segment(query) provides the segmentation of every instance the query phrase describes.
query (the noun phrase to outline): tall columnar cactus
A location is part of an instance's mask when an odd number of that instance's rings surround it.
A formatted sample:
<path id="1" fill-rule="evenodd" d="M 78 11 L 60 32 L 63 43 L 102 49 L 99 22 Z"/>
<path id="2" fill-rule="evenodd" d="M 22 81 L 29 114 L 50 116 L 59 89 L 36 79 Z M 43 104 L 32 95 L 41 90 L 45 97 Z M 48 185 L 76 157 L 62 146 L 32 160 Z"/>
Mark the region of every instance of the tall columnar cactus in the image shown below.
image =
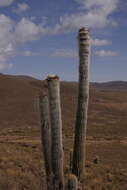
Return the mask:
<path id="1" fill-rule="evenodd" d="M 89 73 L 90 53 L 90 38 L 89 31 L 85 28 L 81 28 L 79 31 L 78 37 L 79 43 L 79 63 L 80 61 L 79 68 L 79 80 L 78 99 L 78 103 L 76 119 L 75 132 L 74 150 L 73 155 L 73 162 L 72 173 L 75 174 L 80 180 L 80 177 L 83 173 L 84 171 L 85 159 L 85 140 L 86 136 L 87 116 L 88 105 L 89 91 Z"/>
<path id="2" fill-rule="evenodd" d="M 63 164 L 63 154 L 62 135 L 62 125 L 61 112 L 60 97 L 59 78 L 60 77 L 54 76 L 48 76 L 47 80 L 48 84 L 49 97 L 50 109 L 51 127 L 52 146 L 51 149 L 51 158 L 53 174 L 53 189 L 55 190 L 57 189 L 62 190 L 64 187 L 64 183 Z"/>
<path id="3" fill-rule="evenodd" d="M 42 141 L 44 157 L 45 167 L 47 179 L 47 189 L 50 190 L 51 190 L 52 184 L 52 174 L 51 157 L 51 131 L 49 117 L 49 108 L 48 97 L 46 96 L 41 96 L 39 97 L 40 101 L 40 110 L 41 132 Z"/>

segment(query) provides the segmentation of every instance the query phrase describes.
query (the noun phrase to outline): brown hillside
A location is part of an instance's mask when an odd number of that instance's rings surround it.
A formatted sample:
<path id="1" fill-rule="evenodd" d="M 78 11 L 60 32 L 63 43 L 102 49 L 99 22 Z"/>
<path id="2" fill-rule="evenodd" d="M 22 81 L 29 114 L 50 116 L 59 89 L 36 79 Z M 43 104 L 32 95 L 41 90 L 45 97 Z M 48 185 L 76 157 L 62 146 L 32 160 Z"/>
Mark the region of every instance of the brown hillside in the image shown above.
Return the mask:
<path id="1" fill-rule="evenodd" d="M 3 127 L 15 127 L 27 125 L 36 125 L 37 123 L 37 114 L 35 108 L 36 104 L 36 98 L 38 93 L 41 89 L 43 84 L 39 81 L 35 79 L 29 77 L 17 76 L 12 76 L 0 75 L 0 122 L 0 126 Z"/>
<path id="2" fill-rule="evenodd" d="M 37 97 L 40 92 L 45 92 L 47 88 L 44 88 L 44 82 L 25 76 L 16 76 L 0 75 L 0 190 L 32 190 L 45 189 L 45 183 L 44 164 L 42 154 L 42 150 L 39 123 L 39 116 L 37 102 Z M 85 174 L 82 179 L 83 190 L 127 190 L 127 119 L 126 115 L 127 111 L 127 88 L 116 88 L 99 86 L 99 88 L 94 85 L 90 90 L 89 114 L 87 134 L 86 155 Z M 62 110 L 63 128 L 63 138 L 65 158 L 65 166 L 64 171 L 67 175 L 68 170 L 70 150 L 72 149 L 73 141 L 73 136 L 77 94 L 77 83 L 69 82 L 61 82 L 61 89 Z M 97 155 L 98 160 L 98 164 L 93 163 Z"/>
<path id="3" fill-rule="evenodd" d="M 38 116 L 37 98 L 39 93 L 45 91 L 44 86 L 44 82 L 35 79 L 31 77 L 23 76 L 18 76 L 0 75 L 0 127 L 18 127 L 33 126 L 37 127 L 39 123 L 38 122 L 39 117 Z M 93 136 L 100 137 L 113 135 L 116 136 L 126 136 L 127 132 L 127 120 L 126 116 L 127 110 L 127 89 L 117 90 L 99 88 L 92 88 L 90 91 L 89 115 L 88 128 L 88 135 Z M 62 82 L 61 87 L 62 116 L 63 120 L 63 130 L 72 130 L 74 125 L 75 114 L 76 106 L 77 87 L 77 83 L 69 82 Z"/>

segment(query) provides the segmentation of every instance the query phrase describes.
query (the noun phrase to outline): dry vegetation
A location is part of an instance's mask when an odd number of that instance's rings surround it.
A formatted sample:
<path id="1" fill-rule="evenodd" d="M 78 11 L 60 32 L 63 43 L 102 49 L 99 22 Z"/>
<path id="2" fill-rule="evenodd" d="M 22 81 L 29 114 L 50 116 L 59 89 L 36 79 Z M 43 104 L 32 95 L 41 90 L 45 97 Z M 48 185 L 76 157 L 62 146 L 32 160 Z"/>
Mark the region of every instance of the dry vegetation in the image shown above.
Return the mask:
<path id="1" fill-rule="evenodd" d="M 0 76 L 0 99 L 2 100 L 0 103 L 0 168 L 0 190 L 34 190 L 45 189 L 45 177 L 42 150 L 40 138 L 39 119 L 35 100 L 43 85 L 39 81 L 29 78 L 20 77 Z M 127 190 L 127 123 L 127 119 L 126 115 L 127 111 L 127 89 L 114 89 L 92 88 L 90 91 L 89 118 L 88 124 L 86 154 L 87 158 L 86 165 L 86 174 L 82 178 L 82 183 L 86 190 Z M 72 148 L 73 138 L 74 120 L 76 104 L 77 84 L 63 82 L 61 89 L 63 124 L 63 134 L 65 157 L 66 164 L 65 165 L 65 172 L 68 176 L 68 169 L 69 165 L 68 161 L 69 157 L 69 153 Z"/>

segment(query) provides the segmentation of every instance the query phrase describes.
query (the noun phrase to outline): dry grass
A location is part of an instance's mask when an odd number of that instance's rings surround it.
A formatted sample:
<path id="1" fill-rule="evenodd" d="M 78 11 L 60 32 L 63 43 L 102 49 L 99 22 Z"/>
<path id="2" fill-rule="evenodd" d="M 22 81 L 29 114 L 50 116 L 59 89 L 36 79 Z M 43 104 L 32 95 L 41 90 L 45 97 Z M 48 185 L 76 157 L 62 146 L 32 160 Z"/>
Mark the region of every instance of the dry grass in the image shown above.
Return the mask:
<path id="1" fill-rule="evenodd" d="M 31 129 L 31 133 L 29 133 L 29 136 L 16 136 L 18 133 L 7 136 L 0 136 L 1 141 L 0 142 L 0 190 L 34 190 L 45 189 L 45 178 L 43 158 L 41 143 L 39 134 L 39 130 L 33 131 Z M 85 174 L 82 178 L 81 184 L 85 190 L 125 190 L 127 189 L 127 154 L 127 140 L 107 139 L 99 139 L 95 140 L 93 137 L 89 136 L 87 138 L 86 154 L 87 152 L 87 159 L 85 167 Z M 64 139 L 65 165 L 65 174 L 67 175 L 69 172 L 69 153 L 72 147 L 73 139 L 73 135 L 66 132 L 64 135 Z M 98 157 L 98 163 L 93 163 L 97 155 Z M 11 129 L 5 129 L 6 132 Z M 36 135 L 33 136 L 34 131 Z"/>
<path id="2" fill-rule="evenodd" d="M 45 187 L 44 175 L 45 177 L 44 170 L 44 165 L 42 157 L 42 153 L 39 140 L 38 141 L 31 137 L 31 141 L 29 138 L 22 137 L 21 139 L 21 136 L 16 138 L 13 136 L 8 136 L 10 137 L 2 138 L 4 137 L 1 138 L 0 147 L 1 147 L 0 152 L 0 190 L 22 190 L 29 189 L 33 190 L 43 189 L 43 187 Z"/>

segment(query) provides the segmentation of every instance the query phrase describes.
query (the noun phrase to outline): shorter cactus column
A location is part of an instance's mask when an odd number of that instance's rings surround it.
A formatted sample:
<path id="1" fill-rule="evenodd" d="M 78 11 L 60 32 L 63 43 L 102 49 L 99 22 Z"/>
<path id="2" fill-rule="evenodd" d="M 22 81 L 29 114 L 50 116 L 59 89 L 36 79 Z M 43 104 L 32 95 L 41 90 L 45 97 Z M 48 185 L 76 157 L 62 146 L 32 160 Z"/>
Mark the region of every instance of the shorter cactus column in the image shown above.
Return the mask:
<path id="1" fill-rule="evenodd" d="M 50 190 L 51 190 L 52 186 L 52 175 L 51 158 L 51 133 L 49 117 L 49 108 L 48 97 L 46 96 L 41 97 L 40 95 L 40 114 L 41 128 L 41 132 L 42 142 L 44 158 L 46 174 L 47 178 L 47 189 Z"/>
<path id="2" fill-rule="evenodd" d="M 53 174 L 53 190 L 63 190 L 64 188 L 64 183 L 63 164 L 63 153 L 62 134 L 62 125 L 61 112 L 60 97 L 59 78 L 58 76 L 48 76 L 47 80 L 48 86 L 49 97 L 50 109 L 51 127 L 52 146 L 51 149 L 51 158 Z"/>
<path id="3" fill-rule="evenodd" d="M 67 184 L 67 188 L 65 189 L 70 190 L 78 190 L 78 181 L 76 176 L 72 174 L 70 174 L 68 178 Z"/>

